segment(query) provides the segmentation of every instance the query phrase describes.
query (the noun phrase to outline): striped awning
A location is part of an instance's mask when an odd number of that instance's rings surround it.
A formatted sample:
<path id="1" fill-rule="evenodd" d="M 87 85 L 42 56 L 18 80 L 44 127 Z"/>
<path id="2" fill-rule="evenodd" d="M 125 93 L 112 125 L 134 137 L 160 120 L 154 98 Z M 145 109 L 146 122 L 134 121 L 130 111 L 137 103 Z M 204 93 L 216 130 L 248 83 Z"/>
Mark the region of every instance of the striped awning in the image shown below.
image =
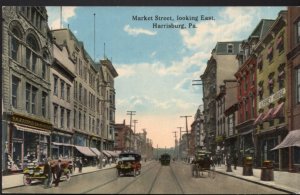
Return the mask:
<path id="1" fill-rule="evenodd" d="M 254 122 L 254 125 L 259 124 L 261 122 L 264 115 L 263 113 L 260 113 Z"/>
<path id="2" fill-rule="evenodd" d="M 101 151 L 104 152 L 102 153 L 108 157 L 111 157 L 111 154 L 106 150 Z"/>
<path id="3" fill-rule="evenodd" d="M 86 156 L 94 157 L 97 155 L 88 147 L 80 146 L 76 146 L 75 144 L 75 147 L 78 151 Z"/>
<path id="4" fill-rule="evenodd" d="M 276 107 L 274 112 L 272 114 L 272 118 L 275 118 L 279 116 L 280 115 L 280 111 L 282 111 L 284 104 L 284 102 L 281 103 Z"/>
<path id="5" fill-rule="evenodd" d="M 101 156 L 101 152 L 96 148 L 91 147 L 90 149 L 98 156 Z"/>
<path id="6" fill-rule="evenodd" d="M 274 148 L 270 150 L 274 150 L 282 148 L 291 147 L 295 146 L 296 147 L 300 147 L 300 130 L 293 130 L 288 133 L 288 134 L 281 143 Z"/>
<path id="7" fill-rule="evenodd" d="M 274 108 L 270 108 L 267 113 L 263 118 L 262 121 L 264 122 L 269 120 L 272 116 L 272 114 L 274 110 Z"/>
<path id="8" fill-rule="evenodd" d="M 41 129 L 37 128 L 27 127 L 19 125 L 14 124 L 14 126 L 17 130 L 24 131 L 32 133 L 40 134 L 49 136 L 50 134 L 50 132 L 45 130 L 46 129 Z"/>

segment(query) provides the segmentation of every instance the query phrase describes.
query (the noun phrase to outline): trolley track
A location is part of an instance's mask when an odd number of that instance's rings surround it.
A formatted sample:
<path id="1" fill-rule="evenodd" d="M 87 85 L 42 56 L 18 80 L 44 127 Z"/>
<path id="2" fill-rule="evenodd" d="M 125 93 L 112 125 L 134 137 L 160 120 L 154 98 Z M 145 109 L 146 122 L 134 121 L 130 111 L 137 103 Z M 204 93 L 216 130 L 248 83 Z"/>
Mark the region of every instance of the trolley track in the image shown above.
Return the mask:
<path id="1" fill-rule="evenodd" d="M 130 182 L 120 190 L 114 194 L 119 194 L 130 186 L 135 182 L 139 179 L 137 178 L 144 176 L 148 172 L 157 166 L 156 162 L 155 164 L 154 162 L 154 166 L 153 163 L 152 163 L 149 165 L 150 164 L 143 166 L 148 168 L 145 170 L 132 181 Z M 83 192 L 81 192 L 81 194 L 85 194 L 93 191 L 106 186 L 118 180 L 120 178 L 118 177 L 115 178 L 110 180 L 104 183 L 98 185 Z M 148 167 L 149 166 L 151 167 Z"/>

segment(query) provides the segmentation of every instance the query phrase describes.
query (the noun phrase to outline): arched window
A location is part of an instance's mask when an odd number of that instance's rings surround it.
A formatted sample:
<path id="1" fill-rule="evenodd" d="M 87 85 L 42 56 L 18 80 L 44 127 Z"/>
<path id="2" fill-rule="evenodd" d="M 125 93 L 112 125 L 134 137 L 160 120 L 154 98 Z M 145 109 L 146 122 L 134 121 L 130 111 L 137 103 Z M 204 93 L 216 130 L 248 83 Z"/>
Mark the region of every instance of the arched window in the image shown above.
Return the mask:
<path id="1" fill-rule="evenodd" d="M 29 70 L 30 68 L 32 72 L 36 72 L 36 69 L 38 57 L 37 56 L 35 52 L 38 52 L 39 52 L 39 48 L 38 43 L 34 36 L 32 35 L 28 35 L 26 41 L 26 42 L 29 47 L 30 48 L 26 48 L 26 66 Z M 34 52 L 32 51 L 36 51 Z"/>
<path id="2" fill-rule="evenodd" d="M 21 33 L 17 28 L 13 28 L 12 31 L 11 43 L 10 54 L 11 58 L 16 61 L 19 61 L 19 52 L 20 48 L 19 39 L 21 39 Z"/>

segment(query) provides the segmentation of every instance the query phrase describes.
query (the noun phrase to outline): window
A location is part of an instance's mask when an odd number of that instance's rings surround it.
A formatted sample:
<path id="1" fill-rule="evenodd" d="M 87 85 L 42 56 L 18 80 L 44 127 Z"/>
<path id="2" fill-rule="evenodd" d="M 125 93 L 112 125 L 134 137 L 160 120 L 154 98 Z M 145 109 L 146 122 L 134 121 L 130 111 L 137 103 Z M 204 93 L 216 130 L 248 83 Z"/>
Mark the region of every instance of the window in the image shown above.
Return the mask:
<path id="1" fill-rule="evenodd" d="M 19 87 L 20 79 L 14 76 L 12 76 L 12 106 L 15 108 L 17 108 L 18 104 L 18 91 Z"/>
<path id="2" fill-rule="evenodd" d="M 70 102 L 70 88 L 71 86 L 67 84 L 67 101 Z"/>
<path id="3" fill-rule="evenodd" d="M 74 88 L 74 99 L 77 100 L 77 81 L 75 81 Z"/>
<path id="4" fill-rule="evenodd" d="M 38 44 L 36 40 L 33 36 L 34 35 L 29 35 L 27 38 L 26 42 L 29 47 L 30 48 L 26 48 L 26 67 L 32 71 L 32 72 L 36 72 L 37 60 L 38 60 L 37 56 L 35 52 L 39 52 L 39 49 Z"/>
<path id="5" fill-rule="evenodd" d="M 82 91 L 82 84 L 80 82 L 79 87 L 79 101 L 81 102 L 82 101 L 81 97 Z"/>
<path id="6" fill-rule="evenodd" d="M 65 96 L 64 93 L 65 95 L 64 90 L 64 85 L 65 83 L 62 79 L 61 81 L 61 99 L 64 99 Z"/>
<path id="7" fill-rule="evenodd" d="M 54 110 L 53 108 L 53 117 L 54 123 L 57 127 L 58 121 L 58 117 L 57 119 L 58 115 L 58 107 L 55 103 L 53 106 Z"/>
<path id="8" fill-rule="evenodd" d="M 86 127 L 86 113 L 84 113 L 83 120 L 83 128 L 85 131 Z"/>
<path id="9" fill-rule="evenodd" d="M 271 77 L 269 77 L 268 84 L 269 89 L 269 93 L 271 96 L 274 92 L 273 93 L 274 85 L 274 79 Z"/>
<path id="10" fill-rule="evenodd" d="M 227 44 L 227 53 L 233 53 L 233 45 L 231 44 Z"/>
<path id="11" fill-rule="evenodd" d="M 42 78 L 45 79 L 46 79 L 46 71 L 48 58 L 47 54 L 44 53 L 43 55 L 43 59 L 44 59 L 42 63 Z"/>
<path id="12" fill-rule="evenodd" d="M 260 70 L 258 71 L 262 71 L 263 65 L 263 61 L 261 55 L 257 60 L 257 68 Z"/>
<path id="13" fill-rule="evenodd" d="M 299 44 L 300 42 L 300 19 L 296 22 L 295 27 L 296 25 L 296 43 Z"/>
<path id="14" fill-rule="evenodd" d="M 71 111 L 69 110 L 67 110 L 67 128 L 70 128 L 70 119 Z"/>
<path id="15" fill-rule="evenodd" d="M 48 94 L 44 92 L 42 92 L 42 105 L 41 103 L 42 114 L 45 118 L 46 116 L 46 103 Z"/>
<path id="16" fill-rule="evenodd" d="M 79 120 L 78 128 L 81 129 L 81 112 L 79 112 L 79 119 L 78 122 Z"/>
<path id="17" fill-rule="evenodd" d="M 89 116 L 89 131 L 91 131 L 91 116 Z"/>
<path id="18" fill-rule="evenodd" d="M 11 38 L 11 51 L 10 55 L 12 58 L 13 59 L 16 61 L 18 61 L 19 51 L 19 42 L 18 38 L 21 38 L 20 33 L 17 29 L 14 28 L 12 31 L 12 35 L 13 34 Z"/>
<path id="19" fill-rule="evenodd" d="M 64 109 L 65 108 L 61 107 L 61 111 L 60 115 L 61 113 L 60 120 L 61 124 L 61 128 L 64 128 Z"/>
<path id="20" fill-rule="evenodd" d="M 76 125 L 76 120 L 77 122 L 76 117 L 76 109 L 74 109 L 74 113 L 73 124 L 74 128 L 78 127 Z"/>
<path id="21" fill-rule="evenodd" d="M 279 53 L 283 51 L 284 49 L 284 39 L 283 35 L 282 35 L 278 37 L 277 40 L 277 47 L 275 48 L 277 48 Z"/>
<path id="22" fill-rule="evenodd" d="M 273 59 L 273 46 L 270 46 L 268 49 L 267 58 L 269 61 L 270 63 Z"/>
<path id="23" fill-rule="evenodd" d="M 300 67 L 296 68 L 295 74 L 296 82 L 296 101 L 299 105 L 300 101 Z"/>
<path id="24" fill-rule="evenodd" d="M 54 81 L 54 90 L 53 91 L 54 95 L 58 96 L 58 77 L 55 75 L 53 75 Z"/>
<path id="25" fill-rule="evenodd" d="M 37 93 L 38 89 L 35 87 L 27 83 L 26 84 L 26 111 L 29 113 L 36 114 L 36 109 Z"/>

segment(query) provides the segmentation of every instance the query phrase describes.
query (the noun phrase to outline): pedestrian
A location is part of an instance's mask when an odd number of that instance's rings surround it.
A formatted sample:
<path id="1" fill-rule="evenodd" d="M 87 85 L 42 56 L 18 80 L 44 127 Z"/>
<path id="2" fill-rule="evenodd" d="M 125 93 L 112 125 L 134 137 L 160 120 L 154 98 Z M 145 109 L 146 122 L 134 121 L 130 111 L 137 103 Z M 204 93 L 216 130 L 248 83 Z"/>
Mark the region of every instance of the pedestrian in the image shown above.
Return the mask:
<path id="1" fill-rule="evenodd" d="M 83 164 L 81 156 L 78 161 L 78 165 L 79 173 L 83 172 L 82 171 Z"/>
<path id="2" fill-rule="evenodd" d="M 61 175 L 63 170 L 62 164 L 60 159 L 59 158 L 57 165 L 55 166 L 56 178 L 54 182 L 55 183 L 55 187 L 58 187 L 60 180 Z"/>
<path id="3" fill-rule="evenodd" d="M 45 161 L 44 170 L 43 174 L 44 174 L 46 178 L 44 182 L 44 186 L 45 190 L 47 188 L 51 188 L 52 186 L 51 187 L 52 181 L 52 171 L 51 160 L 49 156 Z"/>
<path id="4" fill-rule="evenodd" d="M 237 168 L 237 160 L 238 162 L 237 154 L 234 154 L 233 158 L 234 170 L 238 169 Z"/>
<path id="5" fill-rule="evenodd" d="M 102 161 L 103 161 L 103 167 L 107 166 L 106 165 L 106 158 L 104 157 Z"/>
<path id="6" fill-rule="evenodd" d="M 112 161 L 112 157 L 110 158 L 109 159 L 109 165 L 111 166 Z"/>

